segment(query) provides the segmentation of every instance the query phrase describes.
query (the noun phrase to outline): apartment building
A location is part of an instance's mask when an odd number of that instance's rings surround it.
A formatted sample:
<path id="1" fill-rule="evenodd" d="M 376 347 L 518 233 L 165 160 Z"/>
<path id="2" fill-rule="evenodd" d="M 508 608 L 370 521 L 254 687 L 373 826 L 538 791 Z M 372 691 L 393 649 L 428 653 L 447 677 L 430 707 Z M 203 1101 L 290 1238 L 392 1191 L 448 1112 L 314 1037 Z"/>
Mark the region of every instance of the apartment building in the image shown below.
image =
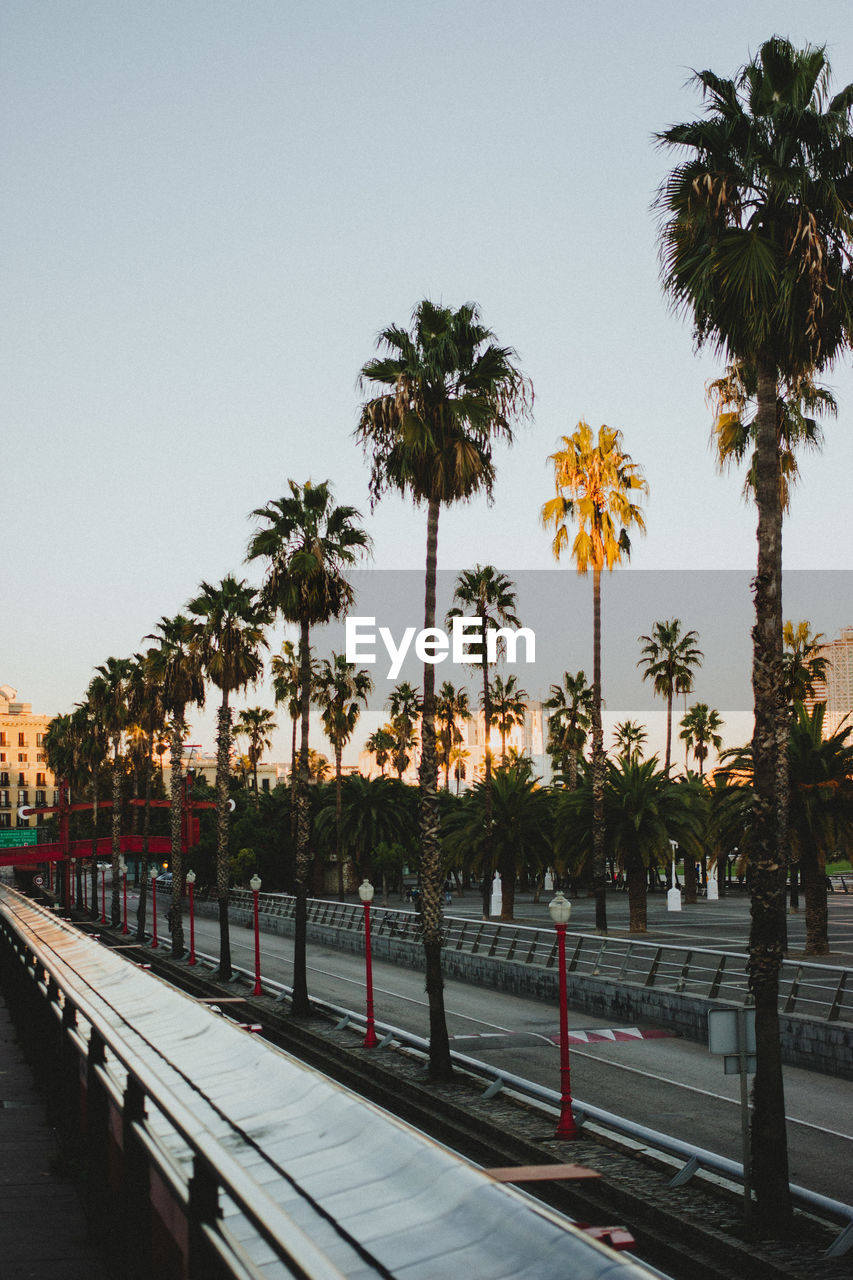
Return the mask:
<path id="1" fill-rule="evenodd" d="M 1 685 L 0 690 L 0 830 L 16 827 L 28 827 L 36 825 L 36 818 L 20 818 L 17 810 L 22 806 L 38 806 L 54 804 L 57 800 L 54 779 L 45 762 L 42 739 L 53 716 L 33 713 L 31 704 L 19 701 L 17 691 L 9 685 Z"/>

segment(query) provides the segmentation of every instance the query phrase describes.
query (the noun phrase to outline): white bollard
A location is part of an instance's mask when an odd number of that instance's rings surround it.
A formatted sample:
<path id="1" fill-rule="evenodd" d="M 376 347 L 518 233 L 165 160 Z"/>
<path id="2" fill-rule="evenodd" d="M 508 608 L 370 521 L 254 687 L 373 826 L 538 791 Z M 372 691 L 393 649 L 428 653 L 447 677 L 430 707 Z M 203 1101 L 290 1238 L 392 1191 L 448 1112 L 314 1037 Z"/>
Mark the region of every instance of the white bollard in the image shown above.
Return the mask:
<path id="1" fill-rule="evenodd" d="M 706 901 L 715 901 L 719 900 L 719 887 L 715 868 L 712 872 L 709 868 L 707 879 L 706 888 Z"/>
<path id="2" fill-rule="evenodd" d="M 543 888 L 545 892 L 550 892 L 554 889 L 553 874 L 549 869 L 545 874 L 544 884 Z"/>
<path id="3" fill-rule="evenodd" d="M 674 887 L 667 891 L 667 911 L 681 912 L 682 908 L 682 898 L 681 889 Z"/>
<path id="4" fill-rule="evenodd" d="M 493 916 L 500 916 L 502 909 L 502 889 L 501 880 L 499 874 L 495 873 L 493 877 L 490 907 L 490 914 Z"/>

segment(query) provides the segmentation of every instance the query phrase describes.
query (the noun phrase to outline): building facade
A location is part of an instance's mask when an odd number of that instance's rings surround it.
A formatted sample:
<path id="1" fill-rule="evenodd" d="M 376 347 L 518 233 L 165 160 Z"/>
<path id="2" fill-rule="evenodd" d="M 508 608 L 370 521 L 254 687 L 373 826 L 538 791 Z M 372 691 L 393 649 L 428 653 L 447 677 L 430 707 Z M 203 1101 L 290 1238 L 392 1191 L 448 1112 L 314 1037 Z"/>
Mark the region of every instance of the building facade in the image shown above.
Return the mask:
<path id="1" fill-rule="evenodd" d="M 0 829 L 36 826 L 37 818 L 21 818 L 18 813 L 19 807 L 51 805 L 57 802 L 54 778 L 46 765 L 43 747 L 44 735 L 53 716 L 33 714 L 31 704 L 18 701 L 17 691 L 9 685 L 1 685 L 0 690 Z"/>
<path id="2" fill-rule="evenodd" d="M 827 702 L 824 724 L 824 737 L 832 736 L 841 726 L 846 717 L 853 711 L 853 626 L 843 628 L 837 638 L 820 647 L 820 656 L 827 660 L 826 681 L 816 681 L 814 685 L 814 697 L 806 701 L 809 709 L 817 702 Z"/>

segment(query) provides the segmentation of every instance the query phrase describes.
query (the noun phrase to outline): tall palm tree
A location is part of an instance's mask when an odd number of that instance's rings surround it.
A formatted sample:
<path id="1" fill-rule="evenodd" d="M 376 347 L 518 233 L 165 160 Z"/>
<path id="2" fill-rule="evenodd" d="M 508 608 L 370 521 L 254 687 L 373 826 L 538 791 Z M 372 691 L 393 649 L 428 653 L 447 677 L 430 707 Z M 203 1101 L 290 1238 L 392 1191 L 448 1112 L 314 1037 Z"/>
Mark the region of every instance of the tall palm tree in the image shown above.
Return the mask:
<path id="1" fill-rule="evenodd" d="M 377 342 L 383 354 L 363 365 L 359 382 L 376 393 L 363 406 L 356 435 L 371 458 L 371 496 L 374 503 L 389 487 L 427 505 L 427 521 L 424 628 L 435 628 L 438 523 L 440 508 L 481 493 L 491 496 L 495 473 L 493 445 L 499 438 L 511 443 L 515 423 L 529 410 L 530 388 L 518 369 L 514 352 L 495 343 L 493 333 L 481 324 L 477 306 L 467 303 L 454 312 L 424 299 L 413 312 L 411 331 L 394 325 L 382 331 Z M 444 1011 L 441 955 L 442 874 L 437 809 L 437 764 L 435 744 L 435 667 L 425 661 L 423 677 L 423 723 L 420 771 L 422 856 L 421 863 L 421 900 L 430 1020 L 430 1073 L 433 1078 L 449 1078 L 452 1072 Z"/>
<path id="2" fill-rule="evenodd" d="M 548 751 L 555 764 L 559 763 L 563 773 L 567 775 L 569 788 L 573 791 L 577 786 L 578 763 L 592 720 L 593 690 L 588 684 L 583 669 L 576 673 L 564 672 L 562 684 L 551 684 L 549 697 L 543 705 L 551 711 L 548 723 Z"/>
<path id="3" fill-rule="evenodd" d="M 417 731 L 422 712 L 422 701 L 416 689 L 408 682 L 402 682 L 394 688 L 389 696 L 386 704 L 389 714 L 391 731 L 394 737 L 393 756 L 393 765 L 400 780 L 412 760 L 410 754 L 417 740 Z"/>
<path id="4" fill-rule="evenodd" d="M 374 756 L 382 777 L 385 777 L 385 767 L 392 755 L 396 740 L 394 735 L 393 728 L 389 723 L 375 730 L 368 738 L 365 745 L 367 751 Z"/>
<path id="5" fill-rule="evenodd" d="M 465 780 L 467 776 L 467 770 L 466 761 L 469 759 L 470 753 L 464 746 L 459 745 L 451 748 L 450 757 L 450 763 L 453 770 L 453 774 L 456 784 L 456 795 L 459 796 L 460 785 L 461 781 Z"/>
<path id="6" fill-rule="evenodd" d="M 264 753 L 272 747 L 271 735 L 277 728 L 273 712 L 259 706 L 241 711 L 234 726 L 234 735 L 248 738 L 248 756 L 253 775 L 253 783 L 254 801 L 257 806 L 259 797 L 257 767 Z"/>
<path id="7" fill-rule="evenodd" d="M 646 728 L 637 722 L 627 719 L 616 724 L 614 730 L 614 743 L 618 756 L 631 764 L 637 763 L 641 759 L 648 736 Z"/>
<path id="8" fill-rule="evenodd" d="M 701 665 L 703 655 L 698 646 L 698 634 L 694 629 L 682 634 L 680 620 L 676 618 L 662 622 L 658 621 L 653 624 L 651 635 L 643 635 L 638 638 L 643 643 L 642 656 L 636 665 L 644 668 L 642 678 L 652 680 L 654 693 L 666 699 L 667 713 L 666 748 L 664 770 L 669 773 L 671 762 L 672 710 L 674 697 L 678 694 L 686 695 L 693 690 L 694 670 Z"/>
<path id="9" fill-rule="evenodd" d="M 85 767 L 82 756 L 80 735 L 72 713 L 54 717 L 48 724 L 43 737 L 43 749 L 45 763 L 55 777 L 58 788 L 67 783 L 72 795 L 85 775 Z M 65 876 L 58 876 L 58 887 L 60 899 L 64 893 Z M 78 861 L 78 877 L 82 874 L 80 861 Z"/>
<path id="10" fill-rule="evenodd" d="M 721 751 L 722 737 L 718 731 L 723 725 L 722 719 L 717 711 L 702 703 L 695 703 L 689 709 L 680 722 L 681 731 L 679 737 L 687 744 L 687 748 L 691 751 L 699 767 L 699 778 L 703 777 L 705 763 L 711 747 L 716 752 Z"/>
<path id="11" fill-rule="evenodd" d="M 92 919 L 97 919 L 99 914 L 97 906 L 97 852 L 99 817 L 100 787 L 101 774 L 107 762 L 109 749 L 108 736 L 100 718 L 88 697 L 76 705 L 72 717 L 79 744 L 79 750 L 84 777 L 88 780 L 92 802 L 91 811 L 91 858 L 90 862 L 91 890 L 90 898 Z"/>
<path id="12" fill-rule="evenodd" d="M 182 822 L 184 807 L 184 785 L 182 775 L 183 742 L 186 731 L 186 708 L 192 705 L 203 707 L 205 700 L 205 685 L 198 636 L 199 623 L 179 613 L 172 617 L 161 617 L 154 633 L 145 638 L 154 640 L 155 644 L 149 652 L 152 666 L 159 679 L 164 709 L 169 720 L 170 780 L 170 827 L 172 882 L 172 895 L 170 911 L 172 955 L 179 959 L 184 953 L 182 907 L 183 871 Z"/>
<path id="13" fill-rule="evenodd" d="M 311 1014 L 307 986 L 307 901 L 311 860 L 308 786 L 310 782 L 309 735 L 312 688 L 310 639 L 311 628 L 341 616 L 353 601 L 353 593 L 344 572 L 369 550 L 370 539 L 358 522 L 361 514 L 353 507 L 335 504 L 329 482 L 300 485 L 290 479 L 288 493 L 251 513 L 262 524 L 249 541 L 247 559 L 267 561 L 262 595 L 267 604 L 299 628 L 299 674 L 301 737 L 296 797 L 297 839 L 294 959 L 292 1012 L 300 1017 Z"/>
<path id="14" fill-rule="evenodd" d="M 222 692 L 218 714 L 216 787 L 217 851 L 216 871 L 220 934 L 219 977 L 227 982 L 232 976 L 230 937 L 228 915 L 229 844 L 228 787 L 232 741 L 232 720 L 231 695 L 256 682 L 263 671 L 262 650 L 268 645 L 263 631 L 270 621 L 269 614 L 252 587 L 246 582 L 228 574 L 217 586 L 202 581 L 199 594 L 187 603 L 188 612 L 200 623 L 194 643 L 207 677 Z"/>
<path id="15" fill-rule="evenodd" d="M 281 653 L 272 656 L 270 664 L 274 694 L 277 704 L 286 704 L 291 723 L 290 809 L 290 824 L 291 838 L 295 838 L 296 832 L 297 736 L 297 726 L 299 721 L 301 704 L 300 679 L 300 659 L 297 646 L 291 641 L 285 640 L 282 645 Z M 314 665 L 309 662 L 313 679 Z"/>
<path id="16" fill-rule="evenodd" d="M 131 660 L 109 657 L 105 663 L 96 667 L 96 674 L 88 686 L 87 699 L 110 739 L 113 753 L 112 772 L 112 870 L 111 922 L 114 928 L 120 923 L 120 845 L 122 814 L 121 751 L 124 732 L 130 721 L 128 699 L 132 665 Z"/>
<path id="17" fill-rule="evenodd" d="M 784 869 L 787 859 L 786 709 L 782 706 L 782 516 L 778 398 L 801 380 L 829 369 L 853 335 L 853 201 L 850 179 L 852 85 L 831 97 L 829 63 L 823 48 L 795 48 L 788 40 L 773 36 L 731 80 L 707 70 L 693 75 L 706 103 L 702 118 L 669 128 L 659 136 L 660 144 L 686 152 L 686 157 L 664 180 L 657 199 L 663 218 L 661 250 L 663 282 L 676 307 L 692 317 L 697 343 L 708 342 L 731 360 L 750 362 L 756 370 L 755 491 L 758 514 L 758 551 L 753 638 L 755 840 L 748 872 L 751 895 L 749 985 L 756 1002 L 756 1068 L 752 1130 L 758 1223 L 763 1230 L 786 1229 L 791 1217 L 778 1013 L 778 976 L 783 950 Z"/>
<path id="18" fill-rule="evenodd" d="M 495 677 L 490 688 L 491 723 L 498 728 L 501 740 L 501 763 L 504 768 L 507 764 L 506 739 L 512 728 L 524 725 L 528 693 L 518 686 L 517 677 L 513 672 L 505 680 L 499 673 Z"/>
<path id="19" fill-rule="evenodd" d="M 144 797 L 141 860 L 142 873 L 137 918 L 137 941 L 144 941 L 146 905 L 146 888 L 149 859 L 151 816 L 151 795 L 154 766 L 153 762 L 155 741 L 160 734 L 165 722 L 165 709 L 162 694 L 162 680 L 161 669 L 154 661 L 154 649 L 148 649 L 145 654 L 134 654 L 128 687 L 128 710 L 131 723 L 130 734 L 134 728 L 138 731 Z"/>
<path id="20" fill-rule="evenodd" d="M 463 741 L 463 736 L 457 724 L 457 719 L 467 720 L 469 716 L 469 700 L 467 688 L 458 689 L 449 681 L 444 681 L 440 689 L 436 701 L 436 718 L 438 726 L 438 741 L 440 756 L 445 772 L 445 790 L 449 790 L 449 780 L 452 750 Z"/>
<path id="21" fill-rule="evenodd" d="M 457 616 L 477 617 L 481 619 L 481 628 L 477 642 L 468 647 L 472 651 L 479 647 L 479 660 L 473 660 L 482 670 L 482 691 L 481 700 L 484 722 L 484 758 L 483 791 L 485 830 L 484 852 L 480 862 L 482 870 L 482 913 L 484 919 L 489 919 L 492 883 L 495 867 L 489 856 L 492 817 L 491 800 L 492 771 L 491 729 L 493 723 L 488 654 L 485 639 L 488 630 L 521 626 L 516 612 L 517 600 L 515 585 L 508 576 L 497 571 L 493 565 L 478 565 L 472 570 L 465 570 L 458 576 L 454 591 L 454 607 L 447 613 L 448 621 Z"/>
<path id="22" fill-rule="evenodd" d="M 602 722 L 601 631 L 601 573 L 612 569 L 630 555 L 630 529 L 645 530 L 642 511 L 634 499 L 649 492 L 641 470 L 622 449 L 622 432 L 602 425 L 596 439 L 589 425 L 581 420 L 571 437 L 562 436 L 562 448 L 548 458 L 554 467 L 556 495 L 542 507 L 542 524 L 554 527 L 552 550 L 557 561 L 569 545 L 568 521 L 576 521 L 578 528 L 570 549 L 579 575 L 593 570 L 593 676 L 592 729 L 593 837 L 593 879 L 597 933 L 607 933 L 606 898 L 606 868 L 604 822 L 604 755 Z"/>
<path id="23" fill-rule="evenodd" d="M 352 737 L 360 716 L 360 703 L 366 706 L 368 698 L 373 689 L 373 682 L 368 672 L 346 661 L 346 656 L 332 652 L 331 659 L 323 659 L 320 664 L 317 679 L 317 699 L 326 735 L 333 747 L 335 758 L 335 810 L 336 814 L 335 835 L 335 859 L 337 868 L 339 900 L 344 901 L 344 871 L 340 836 L 342 759 L 343 749 Z"/>

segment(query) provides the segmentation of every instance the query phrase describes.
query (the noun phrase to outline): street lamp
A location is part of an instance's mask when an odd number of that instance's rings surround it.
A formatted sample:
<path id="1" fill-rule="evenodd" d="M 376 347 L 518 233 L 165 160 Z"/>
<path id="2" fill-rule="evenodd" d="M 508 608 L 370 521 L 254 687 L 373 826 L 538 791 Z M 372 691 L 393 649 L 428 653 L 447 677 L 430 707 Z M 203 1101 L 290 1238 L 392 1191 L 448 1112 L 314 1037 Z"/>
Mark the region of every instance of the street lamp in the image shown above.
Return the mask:
<path id="1" fill-rule="evenodd" d="M 261 879 L 255 872 L 249 883 L 253 894 L 254 914 L 255 964 L 255 983 L 252 995 L 258 996 L 262 994 L 262 989 L 260 975 L 260 952 L 259 929 L 259 909 L 258 902 Z"/>
<path id="2" fill-rule="evenodd" d="M 158 869 L 158 864 L 152 864 L 150 868 L 151 883 L 152 889 L 152 921 L 153 931 L 151 947 L 154 949 L 158 948 L 157 918 L 156 879 L 156 873 Z"/>
<path id="3" fill-rule="evenodd" d="M 123 906 L 123 921 L 122 934 L 128 934 L 129 932 L 127 921 L 127 865 L 123 856 L 119 857 L 119 869 L 122 876 Z"/>
<path id="4" fill-rule="evenodd" d="M 358 888 L 359 896 L 364 908 L 365 936 L 366 992 L 366 1031 L 363 1043 L 364 1047 L 375 1047 L 378 1043 L 374 1023 L 371 942 L 370 927 L 370 906 L 374 896 L 374 887 L 366 878 Z"/>
<path id="5" fill-rule="evenodd" d="M 560 1021 L 561 1085 L 560 1116 L 554 1137 L 572 1140 L 580 1135 L 573 1117 L 571 1092 L 568 1029 L 565 940 L 566 928 L 571 912 L 571 904 L 564 896 L 562 892 L 558 892 L 549 904 L 549 912 L 556 929 L 558 945 Z"/>
<path id="6" fill-rule="evenodd" d="M 190 939 L 190 949 L 188 961 L 188 965 L 196 965 L 196 959 L 194 945 L 194 885 L 196 881 L 196 874 L 192 869 L 186 873 L 185 879 L 189 890 Z"/>

